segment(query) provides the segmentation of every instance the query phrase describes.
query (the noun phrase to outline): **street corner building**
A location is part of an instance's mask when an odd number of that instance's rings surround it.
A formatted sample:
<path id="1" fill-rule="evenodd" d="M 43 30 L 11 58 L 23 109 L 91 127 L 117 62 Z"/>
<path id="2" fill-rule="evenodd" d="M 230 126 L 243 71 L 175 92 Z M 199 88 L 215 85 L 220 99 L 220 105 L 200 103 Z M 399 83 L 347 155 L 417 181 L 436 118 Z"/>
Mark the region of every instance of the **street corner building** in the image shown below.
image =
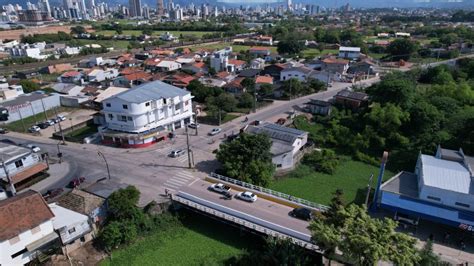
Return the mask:
<path id="1" fill-rule="evenodd" d="M 399 214 L 412 217 L 414 221 L 421 219 L 443 224 L 464 230 L 474 232 L 474 185 L 473 181 L 474 173 L 474 157 L 466 156 L 460 148 L 459 151 L 446 149 L 439 147 L 438 148 L 435 156 L 419 154 L 414 173 L 406 172 L 401 172 L 396 175 L 384 183 L 381 188 L 381 195 L 380 206 L 381 208 L 395 212 L 395 219 Z"/>
<path id="2" fill-rule="evenodd" d="M 127 148 L 136 148 L 145 147 L 162 140 L 166 139 L 168 133 L 183 127 L 187 124 L 193 122 L 192 97 L 189 91 L 168 84 L 160 81 L 153 81 L 136 87 L 118 94 L 103 101 L 103 112 L 105 124 L 99 131 L 103 144 L 111 144 Z"/>

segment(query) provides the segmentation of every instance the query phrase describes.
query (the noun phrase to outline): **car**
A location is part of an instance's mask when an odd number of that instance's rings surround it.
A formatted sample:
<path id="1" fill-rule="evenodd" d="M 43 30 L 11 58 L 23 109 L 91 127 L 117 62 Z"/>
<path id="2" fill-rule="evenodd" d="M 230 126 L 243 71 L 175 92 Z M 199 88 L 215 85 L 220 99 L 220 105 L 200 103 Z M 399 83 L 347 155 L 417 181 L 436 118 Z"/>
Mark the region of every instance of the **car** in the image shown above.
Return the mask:
<path id="1" fill-rule="evenodd" d="M 45 129 L 49 127 L 50 125 L 49 123 L 43 122 L 41 123 L 37 123 L 39 124 L 35 125 L 41 129 Z"/>
<path id="2" fill-rule="evenodd" d="M 54 188 L 56 189 L 51 189 L 47 191 L 47 192 L 42 195 L 45 200 L 51 199 L 58 196 L 63 193 L 64 189 L 62 188 Z"/>
<path id="3" fill-rule="evenodd" d="M 312 219 L 313 219 L 313 211 L 307 208 L 301 207 L 297 208 L 296 208 L 289 212 L 289 215 L 293 217 L 308 221 Z"/>
<path id="4" fill-rule="evenodd" d="M 237 194 L 237 198 L 238 198 L 245 201 L 250 202 L 255 202 L 257 199 L 257 195 L 256 195 L 249 191 L 244 191 L 246 192 L 241 192 Z"/>
<path id="5" fill-rule="evenodd" d="M 9 130 L 8 130 L 4 128 L 0 128 L 0 134 L 4 134 L 9 133 Z"/>
<path id="6" fill-rule="evenodd" d="M 186 153 L 185 150 L 179 149 L 178 150 L 174 150 L 170 152 L 169 156 L 173 158 L 176 158 L 181 156 L 185 154 Z"/>
<path id="7" fill-rule="evenodd" d="M 55 124 L 55 121 L 51 119 L 44 122 L 48 124 L 51 126 Z"/>
<path id="8" fill-rule="evenodd" d="M 187 127 L 194 129 L 199 128 L 200 125 L 195 123 L 191 123 L 187 125 L 189 126 Z"/>
<path id="9" fill-rule="evenodd" d="M 38 126 L 35 125 L 31 127 L 27 130 L 32 133 L 38 132 L 42 129 Z"/>
<path id="10" fill-rule="evenodd" d="M 70 181 L 69 186 L 71 188 L 76 188 L 85 181 L 85 177 L 77 177 L 79 178 L 75 178 Z"/>
<path id="11" fill-rule="evenodd" d="M 41 151 L 41 150 L 38 146 L 31 144 L 27 144 L 26 147 L 27 147 L 33 151 L 33 152 L 37 153 Z"/>
<path id="12" fill-rule="evenodd" d="M 58 118 L 54 118 L 51 120 L 53 120 L 55 124 L 59 123 L 61 120 Z"/>
<path id="13" fill-rule="evenodd" d="M 215 128 L 211 130 L 208 134 L 208 135 L 213 136 L 218 134 L 223 130 L 220 128 Z"/>
<path id="14" fill-rule="evenodd" d="M 66 117 L 62 115 L 58 115 L 57 118 L 57 119 L 61 121 L 65 121 L 66 119 Z"/>
<path id="15" fill-rule="evenodd" d="M 209 186 L 209 189 L 215 192 L 222 194 L 226 194 L 230 192 L 231 188 L 230 186 L 225 185 L 221 183 L 216 183 Z"/>

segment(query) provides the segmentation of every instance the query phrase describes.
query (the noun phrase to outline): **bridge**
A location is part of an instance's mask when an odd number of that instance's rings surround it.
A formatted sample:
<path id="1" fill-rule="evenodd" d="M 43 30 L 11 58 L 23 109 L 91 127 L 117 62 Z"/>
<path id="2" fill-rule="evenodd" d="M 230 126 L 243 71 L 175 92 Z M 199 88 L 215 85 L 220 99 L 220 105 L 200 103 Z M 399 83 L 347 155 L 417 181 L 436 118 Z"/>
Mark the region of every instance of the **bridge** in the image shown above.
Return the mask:
<path id="1" fill-rule="evenodd" d="M 324 211 L 327 207 L 285 194 L 215 174 L 213 174 L 204 180 L 197 180 L 188 186 L 183 188 L 171 196 L 173 201 L 193 210 L 207 214 L 234 224 L 267 235 L 275 237 L 289 239 L 294 243 L 307 249 L 319 252 L 318 246 L 312 243 L 310 231 L 308 230 L 309 222 L 298 219 L 290 216 L 289 213 L 294 207 L 306 207 L 318 211 Z M 254 203 L 250 203 L 234 198 L 230 200 L 225 199 L 222 195 L 207 189 L 211 184 L 220 182 L 229 185 L 232 189 L 231 193 L 234 195 L 241 191 L 250 191 L 258 196 L 258 200 Z"/>

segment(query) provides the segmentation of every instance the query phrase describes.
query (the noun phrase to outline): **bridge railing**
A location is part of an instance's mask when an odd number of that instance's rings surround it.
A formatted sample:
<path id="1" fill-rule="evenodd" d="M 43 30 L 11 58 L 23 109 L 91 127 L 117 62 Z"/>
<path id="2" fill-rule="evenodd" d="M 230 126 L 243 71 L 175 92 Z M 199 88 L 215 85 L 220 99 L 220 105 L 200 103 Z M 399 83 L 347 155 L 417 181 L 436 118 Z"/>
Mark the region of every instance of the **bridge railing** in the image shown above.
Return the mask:
<path id="1" fill-rule="evenodd" d="M 172 200 L 195 209 L 212 215 L 220 218 L 246 227 L 250 229 L 267 235 L 284 239 L 290 239 L 291 242 L 304 248 L 316 251 L 320 251 L 318 246 L 311 243 L 274 230 L 268 228 L 260 225 L 256 223 L 249 221 L 227 213 L 226 212 L 217 210 L 196 202 L 183 197 L 179 195 L 172 195 Z"/>
<path id="2" fill-rule="evenodd" d="M 322 212 L 330 208 L 324 205 L 312 202 L 301 198 L 295 197 L 291 195 L 276 191 L 249 183 L 221 175 L 220 175 L 213 172 L 209 175 L 212 177 L 229 183 L 261 192 L 280 198 L 302 205 L 316 209 Z"/>

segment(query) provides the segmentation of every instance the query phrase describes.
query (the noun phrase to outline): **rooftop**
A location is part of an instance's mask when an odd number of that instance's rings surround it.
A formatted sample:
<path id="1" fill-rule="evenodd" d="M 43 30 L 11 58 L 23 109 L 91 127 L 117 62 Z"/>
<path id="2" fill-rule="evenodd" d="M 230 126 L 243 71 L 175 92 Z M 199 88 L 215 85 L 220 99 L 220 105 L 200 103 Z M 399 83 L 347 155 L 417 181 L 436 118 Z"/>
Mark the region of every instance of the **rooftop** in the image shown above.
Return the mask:
<path id="1" fill-rule="evenodd" d="M 368 96 L 366 93 L 360 92 L 356 92 L 346 89 L 343 90 L 337 93 L 336 97 L 340 97 L 352 99 L 357 100 L 365 100 L 369 97 Z"/>
<path id="2" fill-rule="evenodd" d="M 301 72 L 307 74 L 311 73 L 313 70 L 309 68 L 305 67 L 289 67 L 291 68 L 287 68 L 283 70 L 282 71 L 282 72 L 286 72 L 295 71 Z"/>
<path id="3" fill-rule="evenodd" d="M 14 145 L 7 144 L 2 142 L 0 142 L 0 155 L 1 159 L 7 162 L 13 160 L 18 159 L 16 158 L 22 157 L 31 153 L 31 150 L 27 148 Z"/>
<path id="4" fill-rule="evenodd" d="M 423 170 L 422 177 L 425 185 L 428 186 L 439 188 L 465 194 L 471 194 L 471 179 L 469 171 L 462 163 L 440 159 L 433 156 L 421 154 L 422 172 Z"/>
<path id="5" fill-rule="evenodd" d="M 53 218 L 54 215 L 46 203 L 41 195 L 37 192 L 30 190 L 16 196 L 0 201 L 0 242 L 3 241 L 8 240 L 28 230 L 32 229 Z"/>
<path id="6" fill-rule="evenodd" d="M 70 192 L 62 196 L 57 200 L 57 204 L 64 207 L 74 211 L 82 214 L 89 215 L 96 209 L 100 207 L 104 204 L 105 200 L 101 197 L 95 195 L 81 190 L 74 189 Z"/>
<path id="7" fill-rule="evenodd" d="M 339 51 L 357 52 L 360 52 L 361 50 L 361 48 L 359 47 L 347 47 L 341 46 L 339 49 Z"/>
<path id="8" fill-rule="evenodd" d="M 82 214 L 66 208 L 60 206 L 55 203 L 51 203 L 53 204 L 49 204 L 49 208 L 50 208 L 54 215 L 53 221 L 53 225 L 54 229 L 58 229 L 69 226 L 70 225 L 83 222 L 88 220 L 88 217 Z"/>
<path id="9" fill-rule="evenodd" d="M 309 133 L 301 130 L 286 127 L 271 123 L 264 123 L 257 126 L 249 126 L 248 131 L 255 134 L 265 134 L 269 136 L 273 140 L 278 140 L 289 143 L 294 143 L 295 139 L 303 137 Z"/>
<path id="10" fill-rule="evenodd" d="M 116 95 L 110 98 L 118 98 L 127 102 L 140 103 L 147 102 L 145 101 L 173 98 L 179 96 L 184 96 L 190 94 L 190 92 L 185 90 L 168 84 L 161 81 L 152 81 L 123 92 Z"/>
<path id="11" fill-rule="evenodd" d="M 45 98 L 52 96 L 48 94 L 41 93 L 37 90 L 36 92 L 28 94 L 21 95 L 11 100 L 5 101 L 0 104 L 0 107 L 7 107 L 5 108 L 11 107 L 15 107 L 19 105 L 27 104 L 31 102 Z"/>
<path id="12" fill-rule="evenodd" d="M 382 190 L 402 195 L 411 197 L 416 198 L 418 197 L 418 185 L 417 176 L 413 173 L 402 171 L 384 183 L 381 188 Z"/>

